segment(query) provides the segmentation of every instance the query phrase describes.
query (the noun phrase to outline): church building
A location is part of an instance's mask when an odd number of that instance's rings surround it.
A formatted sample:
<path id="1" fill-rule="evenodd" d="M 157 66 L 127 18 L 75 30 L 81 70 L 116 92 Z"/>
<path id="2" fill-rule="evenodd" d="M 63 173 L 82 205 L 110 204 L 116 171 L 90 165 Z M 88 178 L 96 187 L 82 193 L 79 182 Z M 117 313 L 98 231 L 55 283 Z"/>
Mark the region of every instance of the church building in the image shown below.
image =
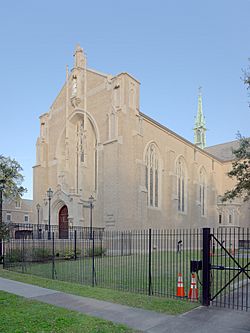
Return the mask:
<path id="1" fill-rule="evenodd" d="M 194 127 L 194 144 L 154 120 L 140 111 L 139 97 L 140 93 L 140 82 L 126 72 L 113 76 L 87 68 L 86 59 L 82 48 L 77 46 L 74 55 L 74 66 L 70 73 L 67 69 L 65 83 L 48 112 L 40 115 L 40 135 L 37 140 L 36 161 L 34 168 L 34 182 L 33 206 L 41 205 L 41 222 L 47 224 L 50 217 L 50 223 L 64 229 L 70 226 L 89 226 L 90 213 L 93 212 L 93 226 L 113 230 L 184 228 L 210 226 L 245 226 L 249 221 L 249 204 L 236 200 L 224 203 L 220 199 L 226 190 L 232 188 L 234 182 L 226 176 L 231 167 L 233 157 L 231 148 L 238 143 L 233 142 L 206 148 L 206 126 L 202 108 L 202 97 L 200 92 L 198 98 L 198 109 Z M 46 194 L 50 190 L 50 199 Z"/>

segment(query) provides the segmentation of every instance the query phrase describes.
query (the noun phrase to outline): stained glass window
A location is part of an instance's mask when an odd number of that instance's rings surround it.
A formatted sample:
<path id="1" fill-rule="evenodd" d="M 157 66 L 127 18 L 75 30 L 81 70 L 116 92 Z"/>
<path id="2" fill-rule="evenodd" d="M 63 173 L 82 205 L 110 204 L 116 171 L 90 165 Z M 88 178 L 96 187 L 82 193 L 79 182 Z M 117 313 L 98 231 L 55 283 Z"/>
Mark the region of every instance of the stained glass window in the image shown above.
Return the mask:
<path id="1" fill-rule="evenodd" d="M 155 172 L 155 207 L 158 207 L 158 169 L 156 169 Z"/>
<path id="2" fill-rule="evenodd" d="M 148 193 L 148 205 L 152 207 L 158 207 L 159 205 L 159 161 L 158 163 L 159 157 L 156 145 L 152 143 L 148 148 L 146 154 L 145 162 L 146 166 L 145 173 L 145 183 Z"/>
<path id="3" fill-rule="evenodd" d="M 177 186 L 177 195 L 178 207 L 178 211 L 185 212 L 186 208 L 186 175 L 185 171 L 184 162 L 182 158 L 179 158 L 176 165 Z"/>

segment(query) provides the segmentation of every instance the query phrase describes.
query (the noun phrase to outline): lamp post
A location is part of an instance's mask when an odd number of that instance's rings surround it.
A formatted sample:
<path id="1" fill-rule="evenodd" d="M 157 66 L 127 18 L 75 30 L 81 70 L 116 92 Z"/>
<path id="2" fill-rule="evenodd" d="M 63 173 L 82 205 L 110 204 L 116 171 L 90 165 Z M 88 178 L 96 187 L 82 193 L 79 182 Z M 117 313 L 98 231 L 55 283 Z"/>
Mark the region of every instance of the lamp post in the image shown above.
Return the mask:
<path id="1" fill-rule="evenodd" d="M 92 195 L 89 197 L 90 216 L 90 239 L 94 238 L 93 237 L 93 233 L 92 228 L 93 230 L 92 225 L 93 224 L 92 217 L 93 210 L 94 204 L 93 206 L 94 198 Z"/>
<path id="2" fill-rule="evenodd" d="M 48 202 L 49 200 L 48 215 L 48 223 L 49 227 L 48 234 L 48 238 L 50 241 L 51 237 L 51 199 L 53 195 L 53 192 L 51 188 L 49 188 L 47 192 Z"/>
<path id="3" fill-rule="evenodd" d="M 40 233 L 39 218 L 40 216 L 39 215 L 40 209 L 41 207 L 39 203 L 36 205 L 37 211 L 37 227 L 38 239 L 40 239 Z"/>
<path id="4" fill-rule="evenodd" d="M 2 220 L 2 211 L 3 197 L 3 193 L 4 185 L 3 181 L 0 181 L 0 223 L 1 225 L 3 221 Z"/>
<path id="5" fill-rule="evenodd" d="M 2 212 L 3 198 L 4 182 L 5 181 L 1 179 L 0 184 L 0 227 L 1 227 L 3 222 L 2 217 Z M 2 240 L 0 236 L 0 264 L 2 261 L 3 252 L 2 245 Z"/>

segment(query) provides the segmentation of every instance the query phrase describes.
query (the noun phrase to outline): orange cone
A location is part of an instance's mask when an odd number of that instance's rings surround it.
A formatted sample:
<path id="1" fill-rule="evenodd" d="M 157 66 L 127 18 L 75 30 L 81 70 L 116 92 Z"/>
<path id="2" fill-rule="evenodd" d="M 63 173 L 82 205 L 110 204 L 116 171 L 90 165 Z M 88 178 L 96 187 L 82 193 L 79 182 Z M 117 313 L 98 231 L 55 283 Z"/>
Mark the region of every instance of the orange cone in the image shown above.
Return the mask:
<path id="1" fill-rule="evenodd" d="M 185 297 L 185 293 L 183 284 L 182 275 L 180 272 L 178 275 L 178 278 L 177 289 L 176 296 L 179 297 Z"/>
<path id="2" fill-rule="evenodd" d="M 191 284 L 188 296 L 189 299 L 194 300 L 198 300 L 198 290 L 196 282 L 196 278 L 195 274 L 192 274 L 191 280 Z"/>

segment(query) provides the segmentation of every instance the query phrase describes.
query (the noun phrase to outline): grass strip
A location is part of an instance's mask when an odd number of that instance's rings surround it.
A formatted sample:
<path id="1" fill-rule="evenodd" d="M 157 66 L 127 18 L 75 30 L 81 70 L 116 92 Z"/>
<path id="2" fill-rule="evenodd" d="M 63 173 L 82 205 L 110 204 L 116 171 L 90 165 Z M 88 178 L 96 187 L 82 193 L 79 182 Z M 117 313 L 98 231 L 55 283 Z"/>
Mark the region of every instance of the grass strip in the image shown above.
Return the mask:
<path id="1" fill-rule="evenodd" d="M 51 305 L 49 305 L 33 300 L 28 300 L 22 297 L 0 291 L 0 306 L 1 310 L 0 323 L 0 332 L 11 333 L 21 333 L 25 332 L 34 333 L 43 333 L 47 332 L 52 333 L 63 333 L 67 332 L 74 333 L 80 333 L 84 332 L 93 333 L 130 333 L 135 332 L 131 329 L 130 329 L 124 325 L 114 324 L 112 322 L 89 316 L 73 311 L 68 310 Z"/>
<path id="2" fill-rule="evenodd" d="M 170 299 L 163 297 L 159 297 L 137 294 L 109 289 L 88 286 L 56 280 L 53 280 L 39 277 L 26 274 L 18 273 L 1 269 L 0 274 L 1 277 L 36 285 L 42 287 L 80 296 L 88 297 L 134 307 L 141 308 L 158 312 L 163 313 L 177 315 L 191 310 L 199 305 L 199 303 L 176 299 Z"/>

